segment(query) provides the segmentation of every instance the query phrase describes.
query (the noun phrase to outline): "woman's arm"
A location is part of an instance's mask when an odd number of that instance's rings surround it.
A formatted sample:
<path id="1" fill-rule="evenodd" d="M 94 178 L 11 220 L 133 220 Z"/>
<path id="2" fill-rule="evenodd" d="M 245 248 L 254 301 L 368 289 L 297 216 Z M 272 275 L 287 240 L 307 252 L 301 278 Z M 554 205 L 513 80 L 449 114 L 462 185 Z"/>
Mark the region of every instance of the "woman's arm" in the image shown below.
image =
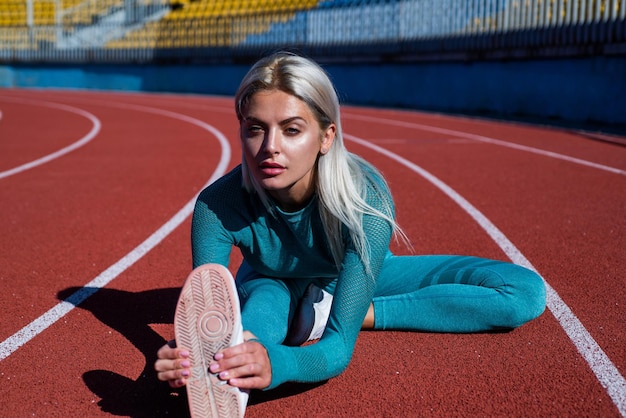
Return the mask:
<path id="1" fill-rule="evenodd" d="M 224 226 L 219 213 L 211 206 L 216 199 L 223 199 L 223 196 L 216 196 L 210 192 L 210 189 L 206 189 L 199 196 L 196 202 L 192 219 L 191 236 L 193 268 L 209 263 L 216 263 L 227 267 L 232 249 L 233 239 Z"/>
<path id="2" fill-rule="evenodd" d="M 301 347 L 290 347 L 282 345 L 265 345 L 272 367 L 272 382 L 269 388 L 273 388 L 287 381 L 312 382 L 321 381 L 338 375 L 348 366 L 364 318 L 371 303 L 375 289 L 376 281 L 388 250 L 392 232 L 391 226 L 382 219 L 367 215 L 364 218 L 364 228 L 368 238 L 371 275 L 369 275 L 363 261 L 354 248 L 349 246 L 345 255 L 335 291 L 330 315 L 324 335 L 317 343 Z"/>

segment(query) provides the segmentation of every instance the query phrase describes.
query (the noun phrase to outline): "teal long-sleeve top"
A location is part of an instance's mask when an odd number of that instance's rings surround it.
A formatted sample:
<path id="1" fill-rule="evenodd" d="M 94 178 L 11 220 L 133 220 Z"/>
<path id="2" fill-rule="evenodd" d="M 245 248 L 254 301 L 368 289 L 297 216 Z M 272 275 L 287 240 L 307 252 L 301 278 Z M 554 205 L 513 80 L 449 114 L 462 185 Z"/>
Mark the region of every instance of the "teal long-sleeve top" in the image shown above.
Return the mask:
<path id="1" fill-rule="evenodd" d="M 276 216 L 269 213 L 256 194 L 247 192 L 242 185 L 241 165 L 202 191 L 196 202 L 192 223 L 192 248 L 194 268 L 205 263 L 218 263 L 228 267 L 232 246 L 238 247 L 247 263 L 258 273 L 265 277 L 291 280 L 321 278 L 336 279 L 333 303 L 325 332 L 317 343 L 299 347 L 292 347 L 260 340 L 267 350 L 272 370 L 272 380 L 268 390 L 288 381 L 307 382 L 322 381 L 338 375 L 348 366 L 363 321 L 373 297 L 376 281 L 389 248 L 392 231 L 391 224 L 377 216 L 363 215 L 363 226 L 367 238 L 370 267 L 369 275 L 361 258 L 354 247 L 345 228 L 343 235 L 346 250 L 339 272 L 332 257 L 318 210 L 318 200 L 315 196 L 306 207 L 296 212 L 286 213 L 275 207 Z M 382 211 L 386 198 L 391 205 L 391 197 L 386 187 L 381 194 L 374 192 L 373 184 L 368 184 L 367 203 Z"/>

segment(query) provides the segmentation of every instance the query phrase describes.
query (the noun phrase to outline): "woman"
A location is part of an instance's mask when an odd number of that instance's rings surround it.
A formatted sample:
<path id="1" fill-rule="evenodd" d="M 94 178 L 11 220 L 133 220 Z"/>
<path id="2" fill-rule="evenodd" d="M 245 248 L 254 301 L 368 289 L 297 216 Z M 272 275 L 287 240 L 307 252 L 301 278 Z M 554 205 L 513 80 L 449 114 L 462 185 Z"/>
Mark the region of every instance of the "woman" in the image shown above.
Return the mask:
<path id="1" fill-rule="evenodd" d="M 539 275 L 510 263 L 464 256 L 394 256 L 388 249 L 393 233 L 403 236 L 394 219 L 393 201 L 384 178 L 373 166 L 347 151 L 343 142 L 337 95 L 326 73 L 314 62 L 292 54 L 278 53 L 258 61 L 244 78 L 235 97 L 243 153 L 242 164 L 203 191 L 197 201 L 192 224 L 192 248 L 195 271 L 184 286 L 177 310 L 177 320 L 184 315 L 190 288 L 210 281 L 222 298 L 230 301 L 219 309 L 235 329 L 216 346 L 190 349 L 179 340 L 178 349 L 167 345 L 160 350 L 155 367 L 160 378 L 176 388 L 187 384 L 193 413 L 201 389 L 191 389 L 193 360 L 201 358 L 210 372 L 203 378 L 214 391 L 219 384 L 236 395 L 225 401 L 214 401 L 220 410 L 237 404 L 243 414 L 247 389 L 270 389 L 288 381 L 310 382 L 321 381 L 340 374 L 348 365 L 360 328 L 416 330 L 438 332 L 471 332 L 515 328 L 543 313 L 545 306 L 545 288 Z M 240 248 L 244 259 L 236 278 L 237 297 L 227 269 L 232 244 Z M 194 334 L 192 319 L 175 328 L 191 328 L 180 333 L 187 339 Z M 322 336 L 316 343 L 300 346 L 302 342 Z M 244 334 L 239 333 L 239 301 Z M 207 302 L 198 312 L 212 309 Z"/>

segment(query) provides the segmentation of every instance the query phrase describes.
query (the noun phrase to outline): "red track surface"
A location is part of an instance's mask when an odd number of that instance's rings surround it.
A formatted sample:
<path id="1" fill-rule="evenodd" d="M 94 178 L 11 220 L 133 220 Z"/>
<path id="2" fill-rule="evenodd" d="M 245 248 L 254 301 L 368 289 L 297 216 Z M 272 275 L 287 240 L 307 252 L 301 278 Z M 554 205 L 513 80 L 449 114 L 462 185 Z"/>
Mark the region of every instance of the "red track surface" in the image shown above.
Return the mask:
<path id="1" fill-rule="evenodd" d="M 344 131 L 405 159 L 394 159 L 358 142 L 347 141 L 350 149 L 375 163 L 388 178 L 397 202 L 398 217 L 419 253 L 462 253 L 508 260 L 510 255 L 528 260 L 554 290 L 549 303 L 551 309 L 527 325 L 508 333 L 460 335 L 396 332 L 362 332 L 352 362 L 343 375 L 314 386 L 286 385 L 275 391 L 253 393 L 247 416 L 618 416 L 626 414 L 626 199 L 626 147 L 589 139 L 576 132 L 411 112 L 344 108 Z M 0 179 L 0 304 L 3 308 L 0 324 L 0 396 L 3 416 L 188 416 L 185 395 L 157 382 L 152 367 L 156 350 L 173 335 L 172 320 L 178 290 L 190 269 L 189 217 L 159 238 L 148 239 L 195 197 L 222 162 L 233 168 L 239 161 L 237 126 L 230 99 L 189 96 L 50 91 L 0 90 L 0 173 L 48 155 L 94 133 L 93 140 L 59 158 Z M 455 190 L 507 238 L 497 242 L 457 203 L 407 165 L 410 161 Z M 85 286 L 95 292 L 74 309 L 72 303 L 60 303 Z M 207 124 L 224 134 L 232 149 L 230 158 L 223 160 L 224 149 Z M 564 306 L 571 308 L 572 316 L 559 313 Z M 506 144 L 533 147 L 519 150 Z"/>

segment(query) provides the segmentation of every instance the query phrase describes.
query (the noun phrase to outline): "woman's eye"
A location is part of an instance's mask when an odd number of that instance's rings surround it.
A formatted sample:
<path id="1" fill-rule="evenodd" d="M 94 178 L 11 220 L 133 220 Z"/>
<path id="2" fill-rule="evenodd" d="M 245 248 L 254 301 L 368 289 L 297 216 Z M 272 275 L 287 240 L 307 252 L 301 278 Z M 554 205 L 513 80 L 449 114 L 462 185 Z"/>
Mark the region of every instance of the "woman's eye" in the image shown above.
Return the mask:
<path id="1" fill-rule="evenodd" d="M 285 129 L 286 134 L 292 136 L 296 135 L 300 133 L 300 131 L 298 128 L 292 127 L 288 127 L 290 128 Z"/>
<path id="2" fill-rule="evenodd" d="M 247 127 L 247 132 L 252 135 L 257 134 L 263 131 L 262 127 L 257 125 L 252 125 Z"/>

